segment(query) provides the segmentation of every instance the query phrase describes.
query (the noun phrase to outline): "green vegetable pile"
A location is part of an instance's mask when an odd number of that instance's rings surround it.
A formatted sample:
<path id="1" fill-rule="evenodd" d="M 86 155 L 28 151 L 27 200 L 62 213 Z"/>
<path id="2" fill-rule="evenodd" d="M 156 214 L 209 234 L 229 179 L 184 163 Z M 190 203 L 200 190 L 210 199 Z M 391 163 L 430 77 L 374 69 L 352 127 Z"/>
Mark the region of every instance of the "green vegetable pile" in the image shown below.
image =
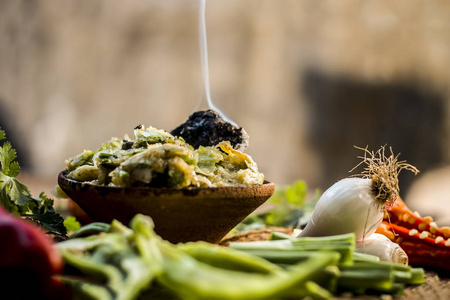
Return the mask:
<path id="1" fill-rule="evenodd" d="M 57 245 L 65 260 L 66 270 L 62 278 L 74 291 L 76 299 L 286 299 L 310 297 L 314 299 L 327 299 L 338 293 L 349 292 L 357 294 L 366 293 L 401 294 L 405 285 L 424 283 L 423 270 L 401 265 L 379 262 L 377 257 L 355 253 L 355 239 L 353 234 L 316 238 L 294 238 L 274 233 L 270 241 L 233 243 L 228 248 L 203 242 L 195 242 L 173 245 L 161 239 L 153 230 L 152 219 L 143 215 L 136 215 L 127 227 L 117 221 L 107 224 L 96 223 L 87 225 L 76 232 L 72 238 Z"/>
<path id="2" fill-rule="evenodd" d="M 10 141 L 4 141 L 2 146 L 0 146 L 0 203 L 7 211 L 36 223 L 47 231 L 57 235 L 64 236 L 68 235 L 66 226 L 74 226 L 75 220 L 71 218 L 65 220 L 54 208 L 54 201 L 42 193 L 37 197 L 32 196 L 28 187 L 17 179 L 20 172 L 20 168 L 19 164 L 16 160 L 17 156 L 16 150 L 12 148 Z M 6 136 L 5 132 L 0 127 L 0 141 L 6 140 Z"/>
<path id="3" fill-rule="evenodd" d="M 200 147 L 196 150 L 181 138 L 176 137 L 165 131 L 151 127 L 145 128 L 141 125 L 134 129 L 134 140 L 114 138 L 104 144 L 96 151 L 86 150 L 75 157 L 66 160 L 67 172 L 67 177 L 79 181 L 89 182 L 93 184 L 123 187 L 159 187 L 182 188 L 192 186 L 203 187 L 237 185 L 253 185 L 262 184 L 264 180 L 264 175 L 258 171 L 257 165 L 250 156 L 232 148 L 229 142 L 225 141 L 210 147 Z"/>
<path id="4" fill-rule="evenodd" d="M 424 283 L 424 272 L 422 268 L 414 268 L 405 265 L 382 261 L 376 256 L 355 252 L 355 237 L 354 233 L 322 237 L 299 237 L 295 238 L 279 232 L 273 232 L 268 241 L 246 242 L 239 242 L 231 243 L 229 247 L 260 257 L 285 268 L 289 268 L 307 259 L 312 255 L 320 255 L 326 253 L 335 253 L 339 259 L 326 267 L 320 274 L 312 279 L 322 287 L 332 294 L 339 294 L 349 292 L 353 294 L 392 294 L 397 296 L 403 293 L 405 285 L 415 285 Z"/>

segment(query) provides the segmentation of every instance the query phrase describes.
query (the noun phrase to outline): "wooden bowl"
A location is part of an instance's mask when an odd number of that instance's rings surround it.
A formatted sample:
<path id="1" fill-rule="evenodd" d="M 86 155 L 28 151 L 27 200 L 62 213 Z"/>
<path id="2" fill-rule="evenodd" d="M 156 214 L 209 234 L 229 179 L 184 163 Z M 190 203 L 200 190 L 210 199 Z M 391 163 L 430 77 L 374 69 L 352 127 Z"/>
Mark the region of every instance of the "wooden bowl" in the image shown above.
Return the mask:
<path id="1" fill-rule="evenodd" d="M 61 171 L 58 176 L 58 183 L 61 189 L 89 215 L 94 221 L 111 222 L 114 218 L 127 225 L 134 216 L 139 213 L 150 216 L 155 224 L 155 231 L 163 238 L 173 243 L 203 240 L 212 243 L 217 243 L 229 232 L 246 217 L 270 198 L 274 191 L 274 184 L 266 181 L 262 185 L 248 186 L 239 186 L 198 188 L 192 187 L 180 189 L 164 188 L 124 188 L 94 185 L 73 180 L 65 176 L 66 171 Z"/>

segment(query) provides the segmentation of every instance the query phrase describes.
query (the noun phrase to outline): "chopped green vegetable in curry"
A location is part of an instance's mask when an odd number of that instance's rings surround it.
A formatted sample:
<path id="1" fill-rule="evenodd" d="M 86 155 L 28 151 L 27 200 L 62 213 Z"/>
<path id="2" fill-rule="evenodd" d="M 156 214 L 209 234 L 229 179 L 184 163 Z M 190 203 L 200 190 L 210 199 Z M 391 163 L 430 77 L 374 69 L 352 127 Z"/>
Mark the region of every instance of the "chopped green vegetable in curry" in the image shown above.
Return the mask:
<path id="1" fill-rule="evenodd" d="M 214 146 L 202 147 L 195 149 L 181 138 L 176 137 L 165 131 L 151 127 L 145 128 L 141 125 L 134 129 L 134 140 L 123 140 L 114 138 L 104 144 L 96 151 L 86 150 L 74 157 L 65 161 L 68 172 L 67 177 L 74 180 L 88 182 L 93 184 L 123 187 L 160 187 L 181 188 L 193 186 L 198 187 L 209 187 L 239 185 L 255 185 L 262 184 L 264 180 L 264 175 L 258 171 L 258 167 L 250 156 L 232 148 L 229 142 L 224 141 Z"/>

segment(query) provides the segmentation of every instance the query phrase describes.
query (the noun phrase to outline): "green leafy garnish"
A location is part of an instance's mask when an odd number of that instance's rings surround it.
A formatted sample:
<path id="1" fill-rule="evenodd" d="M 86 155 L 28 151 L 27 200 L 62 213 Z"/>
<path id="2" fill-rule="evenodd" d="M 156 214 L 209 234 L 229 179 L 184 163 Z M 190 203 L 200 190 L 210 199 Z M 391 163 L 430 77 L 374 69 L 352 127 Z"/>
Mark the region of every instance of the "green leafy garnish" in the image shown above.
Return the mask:
<path id="1" fill-rule="evenodd" d="M 36 223 L 44 228 L 45 230 L 58 235 L 66 236 L 67 230 L 64 224 L 64 219 L 60 214 L 56 212 L 53 206 L 54 201 L 42 193 L 37 197 L 32 196 L 28 187 L 16 178 L 20 172 L 19 162 L 15 161 L 17 157 L 16 149 L 13 149 L 9 141 L 5 141 L 0 148 L 0 204 L 7 210 L 12 213 L 23 217 Z M 0 127 L 0 141 L 6 139 L 6 134 Z"/>
<path id="2" fill-rule="evenodd" d="M 68 216 L 64 221 L 64 225 L 69 232 L 73 232 L 77 230 L 81 227 L 81 225 L 74 216 Z"/>
<path id="3" fill-rule="evenodd" d="M 271 209 L 267 211 L 262 210 L 254 213 L 249 216 L 233 229 L 232 233 L 241 232 L 251 230 L 257 230 L 270 227 L 302 227 L 308 221 L 313 209 L 315 203 L 318 199 L 320 193 L 317 189 L 311 197 L 307 185 L 303 180 L 299 180 L 287 186 L 277 186 L 274 193 L 267 202 Z"/>

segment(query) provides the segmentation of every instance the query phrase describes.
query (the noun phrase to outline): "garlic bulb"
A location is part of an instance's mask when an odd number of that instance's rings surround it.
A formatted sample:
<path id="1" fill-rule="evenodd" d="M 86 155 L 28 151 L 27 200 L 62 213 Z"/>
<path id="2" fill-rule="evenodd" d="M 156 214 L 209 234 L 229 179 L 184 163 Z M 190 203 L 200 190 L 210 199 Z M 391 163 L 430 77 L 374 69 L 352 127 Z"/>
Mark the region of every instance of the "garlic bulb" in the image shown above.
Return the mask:
<path id="1" fill-rule="evenodd" d="M 399 194 L 398 179 L 398 174 L 404 169 L 417 173 L 418 169 L 402 161 L 398 161 L 398 155 L 394 156 L 391 148 L 391 155 L 387 157 L 383 146 L 375 153 L 362 148 L 357 148 L 364 151 L 363 161 L 359 164 L 365 164 L 367 165 L 360 177 L 353 177 L 340 180 L 327 189 L 318 201 L 314 209 L 310 220 L 305 228 L 298 236 L 326 236 L 351 233 L 355 233 L 356 241 L 362 241 L 371 236 L 380 225 L 383 219 L 383 213 L 386 206 L 391 206 Z"/>
<path id="2" fill-rule="evenodd" d="M 298 236 L 326 236 L 350 233 L 354 232 L 357 241 L 362 240 L 374 233 L 381 223 L 383 218 L 383 206 L 378 203 L 372 190 L 372 179 L 354 178 L 347 178 L 337 182 L 324 192 L 317 203 L 314 209 L 310 220 L 305 228 Z"/>
<path id="3" fill-rule="evenodd" d="M 374 233 L 369 237 L 357 242 L 356 247 L 356 252 L 363 253 L 373 255 L 379 257 L 381 261 L 385 261 L 407 265 L 408 263 L 408 257 L 406 253 L 397 243 L 393 242 L 388 238 L 382 234 Z"/>

